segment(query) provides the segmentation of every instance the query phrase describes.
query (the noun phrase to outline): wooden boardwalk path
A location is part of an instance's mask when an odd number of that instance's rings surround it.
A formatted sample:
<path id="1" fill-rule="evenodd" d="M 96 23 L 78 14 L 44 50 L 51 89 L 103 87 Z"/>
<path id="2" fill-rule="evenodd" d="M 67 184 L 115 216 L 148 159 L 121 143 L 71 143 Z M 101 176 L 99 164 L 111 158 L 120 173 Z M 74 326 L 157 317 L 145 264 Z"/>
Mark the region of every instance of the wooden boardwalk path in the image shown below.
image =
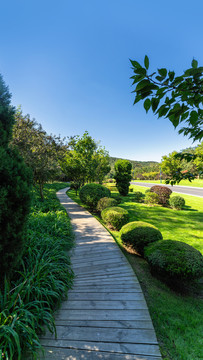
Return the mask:
<path id="1" fill-rule="evenodd" d="M 76 245 L 71 259 L 76 277 L 74 283 L 74 288 L 69 292 L 67 301 L 63 302 L 61 309 L 56 314 L 57 340 L 52 334 L 48 333 L 40 340 L 45 349 L 45 355 L 44 359 L 49 360 L 136 360 L 161 360 L 161 355 L 147 306 L 137 279 L 131 267 L 113 239 L 106 229 L 89 213 L 72 201 L 66 194 L 66 188 L 58 192 L 58 197 L 70 216 L 76 238 Z"/>

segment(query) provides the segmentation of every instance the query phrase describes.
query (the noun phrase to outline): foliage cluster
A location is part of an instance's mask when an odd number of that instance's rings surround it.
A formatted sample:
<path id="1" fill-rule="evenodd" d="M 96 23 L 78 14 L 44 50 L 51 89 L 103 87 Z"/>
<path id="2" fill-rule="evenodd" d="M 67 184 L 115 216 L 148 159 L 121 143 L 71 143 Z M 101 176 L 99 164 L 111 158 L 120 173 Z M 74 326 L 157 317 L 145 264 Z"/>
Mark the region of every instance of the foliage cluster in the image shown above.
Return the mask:
<path id="1" fill-rule="evenodd" d="M 144 194 L 143 193 L 139 191 L 136 191 L 132 194 L 134 195 L 133 198 L 135 202 L 141 202 L 143 200 L 144 196 Z"/>
<path id="2" fill-rule="evenodd" d="M 154 193 L 155 192 L 150 192 L 150 189 L 149 191 L 147 190 L 145 194 L 145 200 L 144 198 L 145 203 L 150 205 L 154 205 L 159 203 L 159 198 L 158 194 Z"/>
<path id="3" fill-rule="evenodd" d="M 72 286 L 73 274 L 68 257 L 64 251 L 70 249 L 73 244 L 73 238 L 70 226 L 70 222 L 65 211 L 60 205 L 55 195 L 55 191 L 62 187 L 53 184 L 45 187 L 45 201 L 41 203 L 39 194 L 34 189 L 34 196 L 32 210 L 29 217 L 28 224 L 28 232 L 23 259 L 18 270 L 13 278 L 10 282 L 4 281 L 4 289 L 0 294 L 0 340 L 1 358 L 13 360 L 18 358 L 20 360 L 25 358 L 24 352 L 28 351 L 35 357 L 38 350 L 41 348 L 38 335 L 44 332 L 44 324 L 48 327 L 50 331 L 55 332 L 53 312 L 57 307 L 69 288 Z"/>
<path id="4" fill-rule="evenodd" d="M 99 184 L 91 183 L 83 186 L 80 190 L 79 197 L 80 195 L 80 200 L 91 209 L 94 210 L 96 209 L 98 201 L 102 198 L 111 196 L 110 190 Z"/>
<path id="5" fill-rule="evenodd" d="M 64 143 L 64 139 L 61 139 L 60 136 L 49 135 L 43 130 L 42 126 L 33 119 L 31 120 L 29 114 L 23 115 L 21 108 L 18 108 L 15 114 L 15 125 L 13 129 L 13 135 L 11 144 L 18 149 L 26 164 L 32 171 L 34 183 L 39 187 L 42 200 L 43 198 L 43 189 L 46 182 L 55 180 L 62 172 L 59 163 L 64 157 L 68 149 L 68 145 Z"/>
<path id="6" fill-rule="evenodd" d="M 130 161 L 126 160 L 119 160 L 115 163 L 114 167 L 115 171 L 114 179 L 116 180 L 116 185 L 120 195 L 126 196 L 128 194 L 130 182 L 131 178 L 132 178 L 131 173 L 132 165 Z"/>
<path id="7" fill-rule="evenodd" d="M 128 211 L 122 208 L 117 206 L 118 207 L 113 207 L 105 208 L 101 213 L 102 220 L 107 224 L 111 226 L 116 230 L 120 230 L 122 226 L 128 222 L 129 220 L 129 216 Z"/>
<path id="8" fill-rule="evenodd" d="M 125 244 L 132 246 L 133 249 L 141 255 L 143 256 L 144 252 L 144 248 L 153 242 L 160 240 L 163 238 L 161 232 L 154 226 L 146 222 L 136 221 L 132 222 L 130 222 L 122 227 L 120 234 L 122 242 Z"/>
<path id="9" fill-rule="evenodd" d="M 144 67 L 142 66 L 136 61 L 131 60 L 132 67 L 134 74 L 131 78 L 133 79 L 133 85 L 137 84 L 134 91 L 136 94 L 134 104 L 138 103 L 139 101 L 144 100 L 144 107 L 147 113 L 151 107 L 153 113 L 157 114 L 158 116 L 167 118 L 171 121 L 175 128 L 179 125 L 182 126 L 178 132 L 187 135 L 194 140 L 200 140 L 203 136 L 203 111 L 201 107 L 202 103 L 203 91 L 202 79 L 203 67 L 198 67 L 198 63 L 194 58 L 191 64 L 191 68 L 187 69 L 182 75 L 176 77 L 174 71 L 167 70 L 166 68 L 159 68 L 157 72 L 149 73 L 149 58 L 145 55 L 144 63 Z"/>
<path id="10" fill-rule="evenodd" d="M 1 186 L 0 191 L 0 259 L 0 283 L 4 279 L 4 275 L 11 276 L 17 264 L 22 257 L 25 238 L 26 222 L 27 216 L 29 212 L 31 196 L 30 195 L 30 189 L 32 180 L 30 171 L 25 165 L 22 159 L 16 150 L 12 148 L 9 144 L 11 138 L 14 121 L 14 116 L 15 110 L 10 103 L 11 95 L 0 74 L 0 156 L 1 160 L 0 165 L 0 182 Z"/>
<path id="11" fill-rule="evenodd" d="M 169 202 L 170 206 L 175 209 L 177 210 L 181 210 L 185 205 L 185 199 L 183 197 L 179 196 L 172 196 L 171 198 L 170 196 Z"/>
<path id="12" fill-rule="evenodd" d="M 150 188 L 150 191 L 157 194 L 159 199 L 159 204 L 166 205 L 168 204 L 169 198 L 172 192 L 169 188 L 165 186 L 155 185 Z"/>
<path id="13" fill-rule="evenodd" d="M 117 204 L 117 203 L 116 199 L 111 198 L 107 197 L 103 197 L 105 198 L 102 198 L 98 201 L 97 206 L 97 211 L 101 212 L 103 210 L 108 207 L 116 206 Z"/>
<path id="14" fill-rule="evenodd" d="M 109 156 L 107 151 L 101 147 L 99 147 L 95 140 L 86 131 L 80 139 L 78 136 L 74 137 L 70 143 L 70 149 L 67 153 L 65 157 L 61 162 L 61 164 L 63 171 L 66 175 L 68 180 L 76 184 L 76 188 L 77 190 L 86 183 L 96 181 L 102 183 L 105 175 L 110 171 L 109 160 Z"/>
<path id="15" fill-rule="evenodd" d="M 169 280 L 176 281 L 181 281 L 195 279 L 199 278 L 203 276 L 203 257 L 201 253 L 197 250 L 191 246 L 180 241 L 168 240 L 164 240 L 152 244 L 145 249 L 145 256 L 154 274 L 159 275 L 166 281 Z"/>

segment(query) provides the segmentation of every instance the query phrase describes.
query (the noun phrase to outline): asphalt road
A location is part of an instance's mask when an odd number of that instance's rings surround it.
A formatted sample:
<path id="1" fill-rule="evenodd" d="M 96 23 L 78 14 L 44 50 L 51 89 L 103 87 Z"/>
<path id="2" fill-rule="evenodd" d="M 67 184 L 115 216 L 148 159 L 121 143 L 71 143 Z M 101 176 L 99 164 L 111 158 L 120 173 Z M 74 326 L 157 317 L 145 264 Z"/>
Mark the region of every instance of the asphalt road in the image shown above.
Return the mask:
<path id="1" fill-rule="evenodd" d="M 194 195 L 192 196 L 202 197 L 203 199 L 203 188 L 191 187 L 175 185 L 174 186 L 162 184 L 159 184 L 165 186 L 166 186 L 172 190 L 173 192 L 180 193 L 188 195 Z M 131 184 L 140 186 L 149 187 L 150 187 L 154 185 L 160 185 L 158 184 L 151 183 L 135 182 L 131 182 Z"/>

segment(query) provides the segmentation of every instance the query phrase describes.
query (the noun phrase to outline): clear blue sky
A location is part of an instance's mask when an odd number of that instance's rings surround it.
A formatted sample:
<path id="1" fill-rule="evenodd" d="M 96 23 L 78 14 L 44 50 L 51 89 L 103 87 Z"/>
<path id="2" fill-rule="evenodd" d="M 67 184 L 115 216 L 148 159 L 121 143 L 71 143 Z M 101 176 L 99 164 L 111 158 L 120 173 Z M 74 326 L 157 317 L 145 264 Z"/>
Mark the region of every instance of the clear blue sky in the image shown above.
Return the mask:
<path id="1" fill-rule="evenodd" d="M 203 52 L 202 42 L 203 36 L 203 0 L 172 0 L 168 1 L 158 0 L 77 0 L 7 0 L 0 3 L 1 20 L 0 25 L 0 71 L 12 94 L 12 103 L 17 106 L 21 103 L 24 114 L 28 113 L 40 123 L 47 132 L 63 136 L 82 135 L 86 129 L 95 140 L 101 140 L 101 144 L 113 156 L 137 160 L 153 160 L 160 161 L 162 156 L 174 150 L 179 150 L 192 145 L 192 142 L 178 133 L 167 119 L 158 119 L 151 113 L 146 114 L 141 104 L 133 106 L 133 97 L 130 76 L 132 75 L 129 58 L 142 62 L 146 53 L 150 57 L 151 70 L 161 67 L 166 67 L 179 73 L 189 67 L 194 56 L 202 66 Z"/>

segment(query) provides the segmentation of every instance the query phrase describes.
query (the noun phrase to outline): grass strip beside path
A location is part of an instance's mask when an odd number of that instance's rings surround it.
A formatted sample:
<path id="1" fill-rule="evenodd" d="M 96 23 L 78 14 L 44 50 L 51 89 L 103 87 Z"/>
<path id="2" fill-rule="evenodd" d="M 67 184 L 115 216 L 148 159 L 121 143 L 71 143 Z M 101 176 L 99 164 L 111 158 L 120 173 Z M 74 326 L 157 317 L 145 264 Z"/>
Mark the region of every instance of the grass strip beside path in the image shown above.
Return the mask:
<path id="1" fill-rule="evenodd" d="M 203 360 L 203 344 L 202 340 L 203 328 L 203 303 L 199 287 L 193 287 L 185 293 L 176 292 L 172 290 L 163 283 L 151 275 L 148 264 L 144 259 L 137 255 L 131 254 L 126 251 L 121 242 L 119 232 L 109 230 L 131 264 L 139 280 L 146 299 L 164 360 Z M 203 246 L 202 242 L 203 234 L 202 220 L 203 216 L 203 199 L 185 195 L 183 195 L 186 201 L 186 206 L 185 210 L 177 211 L 171 209 L 158 206 L 150 207 L 144 204 L 133 202 L 133 193 L 129 193 L 128 197 L 122 197 L 122 202 L 118 205 L 129 211 L 130 217 L 130 221 L 139 220 L 145 221 L 157 226 L 162 233 L 164 239 L 169 239 L 183 241 L 193 246 L 203 253 Z M 75 195 L 75 191 L 69 191 L 68 194 L 73 200 L 81 204 L 79 197 Z M 145 192 L 146 188 L 133 186 L 135 191 L 140 191 Z M 102 220 L 97 217 L 102 224 Z"/>
<path id="2" fill-rule="evenodd" d="M 179 184 L 176 185 L 182 186 L 199 187 L 203 188 L 203 179 L 195 179 L 191 182 L 188 180 L 181 180 Z M 165 184 L 165 182 L 163 179 L 161 184 L 160 181 L 160 180 L 131 180 L 134 182 L 138 182 L 159 184 L 159 185 L 164 184 Z"/>

